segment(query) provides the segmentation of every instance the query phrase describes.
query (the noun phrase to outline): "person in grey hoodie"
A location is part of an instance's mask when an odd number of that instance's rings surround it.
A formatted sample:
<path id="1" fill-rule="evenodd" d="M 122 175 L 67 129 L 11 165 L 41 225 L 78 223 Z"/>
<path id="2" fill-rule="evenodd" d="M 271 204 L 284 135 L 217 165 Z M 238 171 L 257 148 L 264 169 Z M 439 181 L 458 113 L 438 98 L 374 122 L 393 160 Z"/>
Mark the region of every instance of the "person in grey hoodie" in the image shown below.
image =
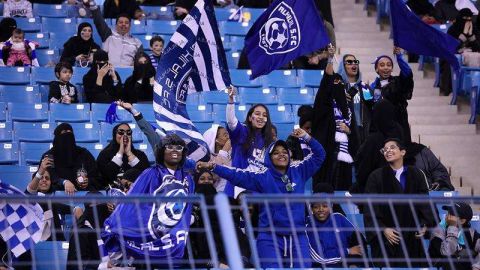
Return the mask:
<path id="1" fill-rule="evenodd" d="M 119 14 L 116 21 L 115 29 L 110 29 L 105 22 L 100 10 L 94 0 L 90 0 L 88 4 L 93 16 L 95 26 L 103 42 L 102 47 L 108 54 L 112 64 L 116 67 L 134 66 L 134 57 L 138 51 L 143 51 L 143 47 L 141 41 L 130 34 L 131 18 L 126 14 Z"/>

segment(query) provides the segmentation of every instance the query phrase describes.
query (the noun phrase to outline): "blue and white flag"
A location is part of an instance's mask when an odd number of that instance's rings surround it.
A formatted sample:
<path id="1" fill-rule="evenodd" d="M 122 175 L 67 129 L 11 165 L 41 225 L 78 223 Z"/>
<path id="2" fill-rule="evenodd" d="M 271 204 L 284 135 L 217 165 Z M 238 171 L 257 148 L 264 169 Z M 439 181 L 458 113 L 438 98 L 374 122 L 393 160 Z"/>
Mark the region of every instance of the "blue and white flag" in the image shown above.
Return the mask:
<path id="1" fill-rule="evenodd" d="M 232 12 L 228 19 L 228 21 L 241 22 L 242 22 L 243 18 L 243 6 L 240 7 Z"/>
<path id="2" fill-rule="evenodd" d="M 44 212 L 39 204 L 13 203 L 7 203 L 6 200 L 0 200 L 0 234 L 4 241 L 7 243 L 16 258 L 28 250 L 32 248 L 32 246 L 40 241 L 47 239 L 50 235 L 49 230 L 44 232 Z M 26 196 L 23 192 L 10 185 L 0 181 L 0 197 L 4 197 L 7 195 L 21 195 Z"/>
<path id="3" fill-rule="evenodd" d="M 245 39 L 245 47 L 249 63 L 252 70 L 251 79 L 267 74 L 274 70 L 299 57 L 325 47 L 330 41 L 326 28 L 313 0 L 275 0 L 270 6 L 257 20 L 249 31 Z"/>
<path id="4" fill-rule="evenodd" d="M 213 5 L 211 0 L 198 0 L 170 40 L 165 49 L 157 69 L 154 87 L 154 98 L 153 105 L 157 124 L 168 133 L 175 133 L 184 139 L 189 145 L 189 157 L 195 160 L 199 160 L 208 154 L 208 147 L 200 133 L 189 118 L 186 108 L 187 95 L 192 92 L 219 90 L 225 90 L 231 83 L 226 57 L 215 17 Z M 197 147 L 190 147 L 192 141 L 196 143 Z"/>

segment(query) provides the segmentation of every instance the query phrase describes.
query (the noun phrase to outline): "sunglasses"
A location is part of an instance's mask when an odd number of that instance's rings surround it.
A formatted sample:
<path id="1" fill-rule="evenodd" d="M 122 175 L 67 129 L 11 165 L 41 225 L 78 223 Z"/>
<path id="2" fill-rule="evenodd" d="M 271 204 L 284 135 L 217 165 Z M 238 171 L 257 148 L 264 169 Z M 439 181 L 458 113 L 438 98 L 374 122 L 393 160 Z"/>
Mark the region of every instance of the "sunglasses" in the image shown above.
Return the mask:
<path id="1" fill-rule="evenodd" d="M 349 65 L 358 65 L 360 63 L 359 60 L 345 60 L 345 63 Z"/>
<path id="2" fill-rule="evenodd" d="M 166 145 L 166 149 L 170 151 L 183 151 L 184 147 L 180 145 Z"/>
<path id="3" fill-rule="evenodd" d="M 132 134 L 132 130 L 128 130 L 118 129 L 117 132 L 118 135 L 122 136 L 126 134 L 126 135 L 131 136 Z"/>

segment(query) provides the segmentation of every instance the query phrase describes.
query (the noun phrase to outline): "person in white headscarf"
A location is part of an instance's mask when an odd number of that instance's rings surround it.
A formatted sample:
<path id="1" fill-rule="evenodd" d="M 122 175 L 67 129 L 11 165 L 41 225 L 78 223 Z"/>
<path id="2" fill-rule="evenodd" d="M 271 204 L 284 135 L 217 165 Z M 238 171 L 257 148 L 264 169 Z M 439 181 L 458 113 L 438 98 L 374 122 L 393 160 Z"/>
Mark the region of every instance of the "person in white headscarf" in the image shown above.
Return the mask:
<path id="1" fill-rule="evenodd" d="M 208 144 L 211 155 L 211 161 L 217 164 L 231 166 L 231 144 L 228 132 L 225 128 L 217 124 L 213 124 L 211 128 L 206 131 L 203 135 L 206 143 Z M 214 186 L 218 193 L 224 191 L 226 180 L 215 175 L 214 176 Z"/>

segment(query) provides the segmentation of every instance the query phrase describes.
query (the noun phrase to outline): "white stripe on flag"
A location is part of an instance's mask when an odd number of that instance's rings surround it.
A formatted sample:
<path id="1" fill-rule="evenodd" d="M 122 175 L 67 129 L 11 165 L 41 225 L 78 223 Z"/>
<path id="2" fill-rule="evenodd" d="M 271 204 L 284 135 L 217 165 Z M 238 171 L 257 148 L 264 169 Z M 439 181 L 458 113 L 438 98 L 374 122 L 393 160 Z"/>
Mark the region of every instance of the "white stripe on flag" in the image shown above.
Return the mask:
<path id="1" fill-rule="evenodd" d="M 186 45 L 188 41 L 183 35 L 178 32 L 175 32 L 171 38 L 170 41 L 174 43 L 178 46 L 183 49 L 185 45 Z"/>
<path id="2" fill-rule="evenodd" d="M 210 90 L 210 88 L 208 82 L 205 59 L 200 48 L 197 41 L 194 52 L 194 60 L 197 67 L 198 74 L 200 79 L 202 89 L 205 91 L 206 90 Z"/>
<path id="3" fill-rule="evenodd" d="M 190 120 L 178 114 L 175 114 L 171 112 L 167 109 L 160 105 L 154 102 L 153 105 L 155 113 L 156 112 L 172 120 L 173 121 L 180 123 L 193 125 L 193 122 Z M 162 126 L 161 126 L 162 128 L 164 127 Z"/>
<path id="4" fill-rule="evenodd" d="M 214 33 L 204 8 L 201 12 L 202 16 L 200 22 L 201 28 L 206 38 L 209 42 L 207 43 L 212 61 L 212 65 L 214 80 L 216 87 L 216 89 L 220 90 L 224 90 L 226 87 L 221 74 L 219 67 L 220 67 L 219 63 L 219 59 L 217 51 L 217 47 Z"/>
<path id="5" fill-rule="evenodd" d="M 178 131 L 182 132 L 186 134 L 192 138 L 197 139 L 203 141 L 205 140 L 202 135 L 198 132 L 193 130 L 189 130 L 181 128 L 177 125 L 173 123 L 162 121 L 157 120 L 157 124 L 167 131 Z"/>

